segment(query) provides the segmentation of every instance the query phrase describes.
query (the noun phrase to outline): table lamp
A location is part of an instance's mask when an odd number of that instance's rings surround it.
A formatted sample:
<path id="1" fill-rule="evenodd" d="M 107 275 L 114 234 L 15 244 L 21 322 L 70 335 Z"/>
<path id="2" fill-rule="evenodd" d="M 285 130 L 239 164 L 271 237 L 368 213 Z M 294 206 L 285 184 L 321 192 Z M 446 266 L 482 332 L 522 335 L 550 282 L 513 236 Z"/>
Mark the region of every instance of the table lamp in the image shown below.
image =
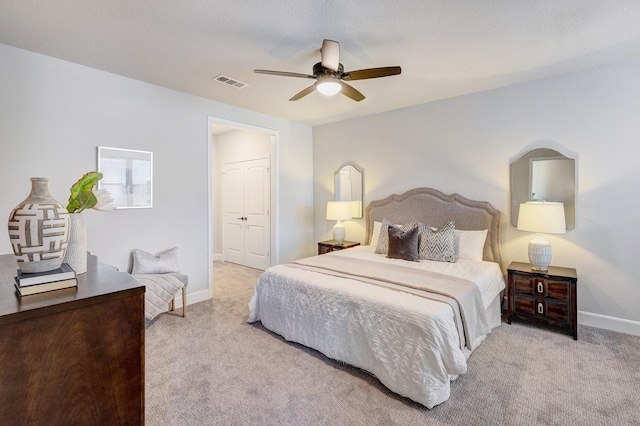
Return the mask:
<path id="1" fill-rule="evenodd" d="M 336 201 L 329 201 L 327 204 L 326 220 L 336 220 L 337 222 L 333 228 L 333 239 L 337 242 L 343 242 L 345 238 L 345 228 L 341 221 L 352 219 L 350 202 Z"/>
<path id="2" fill-rule="evenodd" d="M 536 237 L 529 242 L 528 251 L 529 260 L 534 270 L 547 271 L 548 267 L 551 262 L 552 254 L 551 244 L 540 235 L 546 233 L 553 233 L 560 234 L 566 232 L 564 209 L 563 203 L 556 202 L 534 201 L 520 204 L 517 225 L 517 229 L 522 231 L 537 232 Z"/>

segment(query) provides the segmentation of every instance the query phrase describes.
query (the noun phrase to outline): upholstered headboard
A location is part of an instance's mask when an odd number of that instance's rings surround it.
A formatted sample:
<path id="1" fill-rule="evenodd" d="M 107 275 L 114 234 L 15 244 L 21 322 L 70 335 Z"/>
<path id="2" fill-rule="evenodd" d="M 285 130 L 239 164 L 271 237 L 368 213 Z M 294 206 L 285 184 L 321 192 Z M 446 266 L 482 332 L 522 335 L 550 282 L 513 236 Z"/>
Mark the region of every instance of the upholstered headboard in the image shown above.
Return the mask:
<path id="1" fill-rule="evenodd" d="M 439 227 L 451 220 L 455 220 L 455 228 L 462 230 L 488 230 L 483 253 L 484 260 L 497 262 L 502 268 L 502 261 L 499 234 L 501 212 L 485 201 L 473 201 L 456 194 L 446 195 L 439 191 L 431 188 L 416 188 L 399 195 L 394 194 L 382 200 L 372 201 L 365 209 L 366 227 L 365 243 L 369 244 L 371 240 L 374 221 L 382 222 L 385 217 L 394 223 L 401 224 L 416 221 L 435 227 Z"/>

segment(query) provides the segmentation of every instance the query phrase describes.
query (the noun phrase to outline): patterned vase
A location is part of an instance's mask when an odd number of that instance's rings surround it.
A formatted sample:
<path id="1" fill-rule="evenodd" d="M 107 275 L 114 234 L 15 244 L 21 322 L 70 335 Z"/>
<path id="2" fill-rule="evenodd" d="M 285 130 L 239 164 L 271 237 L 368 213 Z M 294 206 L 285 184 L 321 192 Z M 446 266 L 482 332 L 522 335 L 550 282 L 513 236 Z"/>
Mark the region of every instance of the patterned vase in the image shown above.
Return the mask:
<path id="1" fill-rule="evenodd" d="M 69 212 L 49 194 L 47 178 L 31 177 L 32 187 L 30 195 L 11 212 L 8 223 L 9 238 L 20 269 L 23 273 L 37 273 L 56 269 L 61 266 L 67 245 L 69 233 Z"/>
<path id="2" fill-rule="evenodd" d="M 87 245 L 86 228 L 83 215 L 82 213 L 70 213 L 70 231 L 69 240 L 64 260 L 77 274 L 82 274 L 87 272 Z"/>

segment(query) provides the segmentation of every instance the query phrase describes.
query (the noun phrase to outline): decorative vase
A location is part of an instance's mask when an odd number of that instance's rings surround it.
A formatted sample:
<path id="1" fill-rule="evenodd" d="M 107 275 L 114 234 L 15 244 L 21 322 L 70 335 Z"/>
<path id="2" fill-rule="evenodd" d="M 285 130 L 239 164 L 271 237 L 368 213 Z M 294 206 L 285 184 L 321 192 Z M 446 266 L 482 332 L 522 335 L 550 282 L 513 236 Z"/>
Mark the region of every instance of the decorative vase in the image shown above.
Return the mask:
<path id="1" fill-rule="evenodd" d="M 56 269 L 61 266 L 66 251 L 69 234 L 69 212 L 49 194 L 48 185 L 48 178 L 31 177 L 32 186 L 30 195 L 11 212 L 8 223 L 9 238 L 20 270 L 24 273 L 38 273 Z"/>
<path id="2" fill-rule="evenodd" d="M 70 223 L 70 231 L 69 240 L 64 261 L 66 263 L 78 274 L 82 274 L 87 272 L 87 246 L 86 227 L 82 213 L 69 213 Z"/>

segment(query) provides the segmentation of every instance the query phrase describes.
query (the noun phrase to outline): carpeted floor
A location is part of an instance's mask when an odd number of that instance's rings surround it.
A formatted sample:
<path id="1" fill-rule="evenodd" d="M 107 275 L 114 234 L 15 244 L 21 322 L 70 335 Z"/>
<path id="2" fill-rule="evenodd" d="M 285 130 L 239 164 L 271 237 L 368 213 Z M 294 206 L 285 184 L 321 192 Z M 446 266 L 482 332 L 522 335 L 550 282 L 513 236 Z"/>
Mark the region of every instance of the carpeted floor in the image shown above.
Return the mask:
<path id="1" fill-rule="evenodd" d="M 450 400 L 430 410 L 390 392 L 369 374 L 326 358 L 321 354 L 297 344 L 286 342 L 260 325 L 247 323 L 247 304 L 260 271 L 220 262 L 214 262 L 214 300 L 190 305 L 187 318 L 165 313 L 148 325 L 146 332 L 146 425 L 401 425 L 640 425 L 640 338 L 579 325 L 579 340 L 575 341 L 569 336 L 519 323 L 498 327 L 472 355 L 468 363 L 469 371 L 453 382 Z"/>

